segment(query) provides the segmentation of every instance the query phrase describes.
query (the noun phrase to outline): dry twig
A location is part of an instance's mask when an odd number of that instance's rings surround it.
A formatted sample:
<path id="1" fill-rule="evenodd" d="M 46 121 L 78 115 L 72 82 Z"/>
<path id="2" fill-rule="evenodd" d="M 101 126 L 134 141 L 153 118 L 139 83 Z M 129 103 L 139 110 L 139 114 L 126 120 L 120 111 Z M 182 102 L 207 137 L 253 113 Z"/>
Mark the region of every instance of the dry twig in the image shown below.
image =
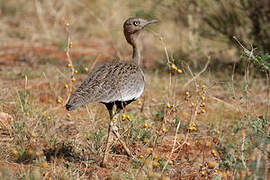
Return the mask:
<path id="1" fill-rule="evenodd" d="M 173 153 L 175 150 L 175 146 L 176 144 L 178 131 L 180 127 L 181 123 L 180 119 L 179 121 L 176 129 L 174 140 L 173 147 L 169 156 L 169 157 L 162 170 L 162 174 L 166 168 L 168 164 L 171 159 L 171 157 Z"/>
<path id="2" fill-rule="evenodd" d="M 201 72 L 200 72 L 191 79 L 186 83 L 183 85 L 183 89 L 185 89 L 191 82 L 195 80 L 205 71 L 206 71 L 207 68 L 210 62 L 210 58 L 208 58 L 208 60 Z"/>

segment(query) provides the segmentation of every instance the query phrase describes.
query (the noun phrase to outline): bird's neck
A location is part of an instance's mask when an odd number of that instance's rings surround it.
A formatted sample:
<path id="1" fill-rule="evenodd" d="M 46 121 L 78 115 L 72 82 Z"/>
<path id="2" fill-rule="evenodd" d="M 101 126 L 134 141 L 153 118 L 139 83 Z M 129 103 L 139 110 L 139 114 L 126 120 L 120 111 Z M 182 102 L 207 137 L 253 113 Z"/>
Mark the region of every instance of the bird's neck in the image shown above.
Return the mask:
<path id="1" fill-rule="evenodd" d="M 132 60 L 135 63 L 139 65 L 140 65 L 141 56 L 140 52 L 141 52 L 140 46 L 138 40 L 138 38 L 139 34 L 137 33 L 133 34 L 128 34 L 130 35 L 125 34 L 127 42 L 131 45 L 133 49 Z"/>
<path id="2" fill-rule="evenodd" d="M 139 65 L 140 65 L 141 58 L 140 49 L 139 43 L 135 40 L 135 42 L 136 43 L 132 44 L 133 50 L 132 60 Z"/>

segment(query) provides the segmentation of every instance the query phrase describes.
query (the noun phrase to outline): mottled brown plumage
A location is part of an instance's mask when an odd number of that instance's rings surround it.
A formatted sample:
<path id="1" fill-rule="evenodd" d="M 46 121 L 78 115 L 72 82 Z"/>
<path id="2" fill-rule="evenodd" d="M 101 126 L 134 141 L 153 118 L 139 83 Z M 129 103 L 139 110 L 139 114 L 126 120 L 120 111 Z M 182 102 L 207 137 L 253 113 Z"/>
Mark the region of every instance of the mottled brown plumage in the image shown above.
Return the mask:
<path id="1" fill-rule="evenodd" d="M 144 89 L 144 76 L 142 71 L 136 63 L 132 62 L 128 62 L 122 61 L 120 62 L 106 63 L 100 66 L 93 70 L 72 95 L 69 101 L 67 106 L 68 110 L 72 110 L 77 108 L 90 102 L 98 102 L 106 104 L 114 103 L 120 101 L 125 102 L 135 100 L 140 97 Z"/>
<path id="2" fill-rule="evenodd" d="M 140 50 L 138 46 L 137 40 L 141 30 L 149 24 L 157 22 L 155 19 L 150 21 L 140 18 L 129 18 L 123 25 L 125 37 L 128 43 L 132 46 L 133 50 L 132 59 L 129 61 L 122 61 L 116 62 L 106 63 L 94 69 L 76 90 L 72 94 L 67 104 L 66 105 L 66 109 L 70 111 L 87 104 L 91 102 L 97 102 L 105 104 L 109 112 L 110 116 L 110 123 L 106 148 L 104 154 L 102 165 L 105 165 L 109 148 L 109 143 L 111 136 L 112 131 L 124 147 L 128 155 L 132 156 L 129 150 L 126 146 L 124 142 L 122 142 L 116 126 L 112 121 L 113 117 L 117 115 L 121 109 L 133 101 L 140 97 L 144 90 L 145 84 L 144 76 L 143 71 L 139 68 L 140 60 Z M 117 109 L 115 113 L 113 113 L 113 106 L 116 105 Z"/>

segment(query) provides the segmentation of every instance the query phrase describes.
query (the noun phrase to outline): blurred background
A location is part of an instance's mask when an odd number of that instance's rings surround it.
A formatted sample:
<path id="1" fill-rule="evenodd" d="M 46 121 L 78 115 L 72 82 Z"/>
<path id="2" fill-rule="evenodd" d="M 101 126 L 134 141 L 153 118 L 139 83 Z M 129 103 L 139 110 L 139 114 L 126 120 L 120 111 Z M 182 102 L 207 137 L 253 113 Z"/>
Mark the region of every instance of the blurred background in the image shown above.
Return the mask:
<path id="1" fill-rule="evenodd" d="M 35 61 L 38 55 L 43 59 L 58 60 L 65 59 L 64 50 L 66 43 L 65 23 L 71 23 L 71 36 L 73 44 L 72 55 L 74 61 L 79 60 L 89 63 L 98 56 L 101 60 L 120 59 L 127 58 L 131 52 L 131 48 L 127 47 L 122 31 L 122 23 L 129 17 L 137 16 L 152 19 L 158 19 L 159 23 L 147 29 L 153 35 L 143 35 L 143 68 L 162 70 L 165 61 L 164 48 L 159 38 L 163 38 L 168 49 L 170 56 L 174 59 L 176 64 L 187 61 L 193 68 L 202 68 L 206 55 L 211 55 L 212 59 L 211 65 L 214 71 L 222 71 L 227 68 L 231 71 L 232 64 L 239 62 L 236 71 L 241 72 L 241 54 L 242 48 L 233 37 L 237 38 L 248 49 L 256 48 L 255 53 L 262 55 L 270 51 L 270 1 L 266 0 L 183 0 L 157 0 L 149 1 L 139 0 L 135 1 L 127 0 L 54 0 L 47 1 L 42 0 L 0 0 L 0 64 L 3 65 L 22 60 Z"/>
<path id="2" fill-rule="evenodd" d="M 264 0 L 83 0 L 0 0 L 0 179 L 102 179 L 106 177 L 110 179 L 217 179 L 269 179 L 270 99 L 269 79 L 270 67 L 270 0 Z M 132 52 L 123 35 L 123 24 L 126 19 L 136 16 L 160 21 L 146 28 L 141 37 L 143 49 L 142 56 L 142 65 L 146 78 L 146 88 L 141 98 L 124 109 L 119 129 L 137 159 L 126 159 L 119 143 L 115 143 L 112 149 L 109 168 L 100 168 L 100 164 L 107 136 L 108 114 L 103 104 L 92 103 L 75 111 L 67 112 L 65 106 L 70 94 L 87 75 L 92 68 L 105 61 L 129 59 Z M 67 40 L 67 22 L 69 25 L 72 48 Z M 70 61 L 66 53 L 69 49 Z M 166 48 L 169 54 L 166 58 Z"/>

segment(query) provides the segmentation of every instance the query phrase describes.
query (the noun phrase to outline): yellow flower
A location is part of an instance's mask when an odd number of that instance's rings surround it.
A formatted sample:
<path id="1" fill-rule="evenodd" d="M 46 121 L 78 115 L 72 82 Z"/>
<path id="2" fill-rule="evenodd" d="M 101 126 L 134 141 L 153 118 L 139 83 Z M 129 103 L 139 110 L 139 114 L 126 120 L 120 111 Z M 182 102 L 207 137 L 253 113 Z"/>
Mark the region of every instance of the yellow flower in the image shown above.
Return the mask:
<path id="1" fill-rule="evenodd" d="M 117 118 L 115 117 L 113 117 L 112 121 L 115 123 L 117 120 Z"/>
<path id="2" fill-rule="evenodd" d="M 196 124 L 194 122 L 190 121 L 189 126 L 197 127 L 196 126 Z"/>
<path id="3" fill-rule="evenodd" d="M 64 87 L 65 88 L 67 89 L 69 87 L 68 84 L 65 84 Z"/>
<path id="4" fill-rule="evenodd" d="M 148 127 L 150 130 L 152 128 L 151 124 L 149 124 Z"/>
<path id="5" fill-rule="evenodd" d="M 57 99 L 57 103 L 60 104 L 62 103 L 61 99 Z"/>
<path id="6" fill-rule="evenodd" d="M 213 149 L 212 148 L 211 153 L 214 157 L 218 156 L 216 154 L 216 151 Z"/>
<path id="7" fill-rule="evenodd" d="M 205 96 L 201 96 L 201 99 L 204 100 L 207 98 Z"/>
<path id="8" fill-rule="evenodd" d="M 191 126 L 187 129 L 190 131 L 196 131 L 198 129 L 195 127 Z"/>
<path id="9" fill-rule="evenodd" d="M 149 154 L 151 154 L 153 150 L 151 148 L 147 148 L 146 152 Z"/>
<path id="10" fill-rule="evenodd" d="M 15 150 L 13 150 L 12 153 L 15 157 L 16 156 L 18 155 L 18 152 Z"/>
<path id="11" fill-rule="evenodd" d="M 88 72 L 89 69 L 86 67 L 85 66 L 84 71 Z"/>
<path id="12" fill-rule="evenodd" d="M 165 133 L 167 132 L 166 128 L 162 128 L 162 132 Z"/>
<path id="13" fill-rule="evenodd" d="M 157 154 L 154 154 L 153 157 L 153 159 L 158 159 L 159 158 Z"/>
<path id="14" fill-rule="evenodd" d="M 139 155 L 140 160 L 141 159 L 144 159 L 144 156 L 143 155 Z"/>
<path id="15" fill-rule="evenodd" d="M 67 64 L 67 67 L 70 68 L 72 67 L 72 64 L 68 63 L 70 64 Z"/>
<path id="16" fill-rule="evenodd" d="M 47 168 L 48 167 L 48 163 L 46 162 L 44 162 L 41 164 L 42 168 Z"/>
<path id="17" fill-rule="evenodd" d="M 51 116 L 47 116 L 47 120 L 51 120 Z"/>
<path id="18" fill-rule="evenodd" d="M 77 74 L 78 74 L 78 70 L 74 70 L 74 73 Z"/>
<path id="19" fill-rule="evenodd" d="M 203 110 L 202 108 L 201 113 L 205 113 L 206 112 L 204 108 Z"/>
<path id="20" fill-rule="evenodd" d="M 126 115 L 124 114 L 122 114 L 122 121 L 125 121 L 126 119 Z"/>
<path id="21" fill-rule="evenodd" d="M 202 85 L 202 86 L 203 91 L 206 87 L 206 85 Z"/>
<path id="22" fill-rule="evenodd" d="M 212 146 L 212 142 L 211 141 L 207 141 L 206 143 L 206 147 L 211 148 Z"/>
<path id="23" fill-rule="evenodd" d="M 129 115 L 127 115 L 127 120 L 130 120 L 131 119 Z"/>
<path id="24" fill-rule="evenodd" d="M 244 137 L 246 136 L 246 133 L 243 129 L 241 132 L 241 136 Z"/>
<path id="25" fill-rule="evenodd" d="M 70 119 L 71 115 L 69 113 L 66 115 L 68 119 L 69 117 Z"/>
<path id="26" fill-rule="evenodd" d="M 189 96 L 189 92 L 187 90 L 185 93 L 186 96 Z"/>
<path id="27" fill-rule="evenodd" d="M 154 168 L 158 166 L 158 162 L 157 161 L 153 161 L 152 165 L 153 165 Z"/>
<path id="28" fill-rule="evenodd" d="M 144 125 L 144 128 L 147 128 L 148 126 L 146 122 Z"/>
<path id="29" fill-rule="evenodd" d="M 188 129 L 190 131 L 196 131 L 197 130 L 196 125 L 194 122 L 190 121 Z"/>
<path id="30" fill-rule="evenodd" d="M 154 172 L 150 171 L 148 173 L 148 178 L 152 179 L 153 177 L 153 173 Z"/>
<path id="31" fill-rule="evenodd" d="M 202 102 L 200 106 L 201 107 L 205 107 L 205 102 Z"/>
<path id="32" fill-rule="evenodd" d="M 179 68 L 177 72 L 179 73 L 177 74 L 182 74 L 184 72 L 180 69 Z"/>
<path id="33" fill-rule="evenodd" d="M 35 138 L 37 137 L 36 133 L 33 132 L 31 135 L 34 139 Z"/>
<path id="34" fill-rule="evenodd" d="M 72 48 L 72 42 L 69 43 L 69 48 Z"/>
<path id="35" fill-rule="evenodd" d="M 202 171 L 201 174 L 203 177 L 205 175 L 205 171 Z"/>
<path id="36" fill-rule="evenodd" d="M 28 112 L 26 112 L 26 116 L 30 116 L 30 113 Z"/>
<path id="37" fill-rule="evenodd" d="M 172 71 L 173 70 L 178 70 L 178 69 L 173 63 L 171 66 Z"/>
<path id="38" fill-rule="evenodd" d="M 137 104 L 140 105 L 141 105 L 141 101 L 139 100 L 137 100 Z"/>
<path id="39" fill-rule="evenodd" d="M 73 82 L 75 82 L 76 80 L 73 76 L 71 80 Z"/>
<path id="40" fill-rule="evenodd" d="M 32 156 L 34 153 L 35 152 L 31 149 L 28 150 L 28 155 Z"/>
<path id="41" fill-rule="evenodd" d="M 168 109 L 169 108 L 171 108 L 173 107 L 169 104 L 167 104 Z"/>
<path id="42" fill-rule="evenodd" d="M 196 104 L 192 103 L 188 106 L 191 108 L 195 107 L 195 105 Z"/>

